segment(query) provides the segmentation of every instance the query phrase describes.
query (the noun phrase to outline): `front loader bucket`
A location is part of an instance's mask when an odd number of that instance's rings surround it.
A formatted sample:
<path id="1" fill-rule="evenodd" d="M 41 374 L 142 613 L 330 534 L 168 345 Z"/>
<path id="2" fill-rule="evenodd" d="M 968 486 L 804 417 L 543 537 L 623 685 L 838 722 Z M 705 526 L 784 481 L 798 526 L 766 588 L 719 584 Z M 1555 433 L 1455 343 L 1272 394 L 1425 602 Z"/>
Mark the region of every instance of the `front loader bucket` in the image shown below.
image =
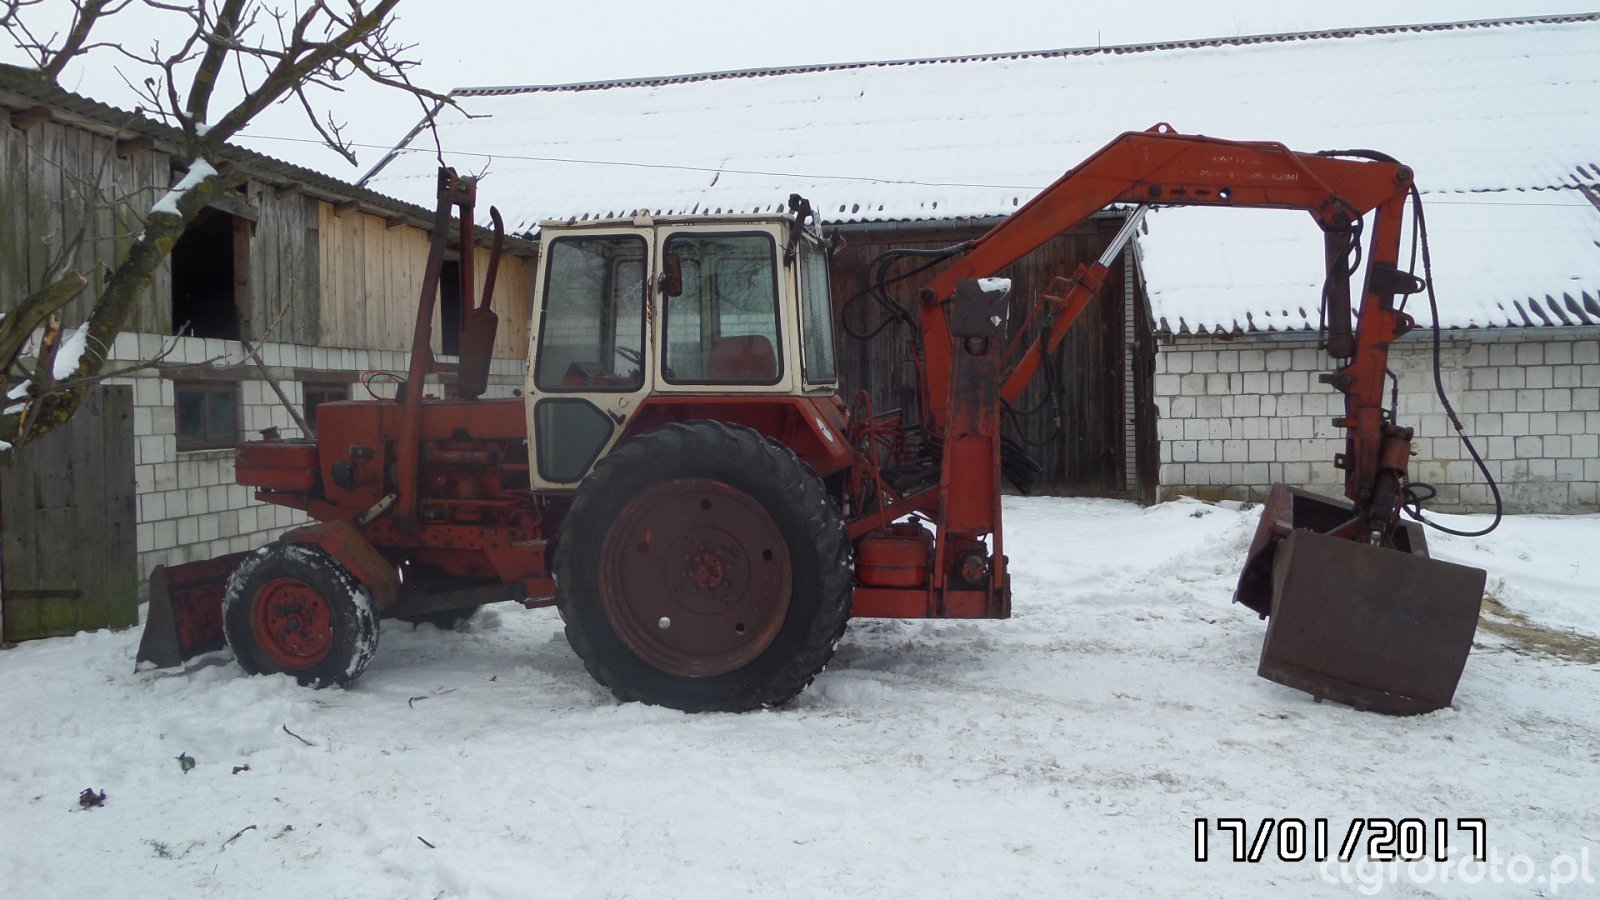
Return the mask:
<path id="1" fill-rule="evenodd" d="M 1420 714 L 1449 706 L 1472 645 L 1486 578 L 1485 571 L 1429 558 L 1420 525 L 1407 522 L 1395 537 L 1400 549 L 1378 547 L 1329 533 L 1352 517 L 1350 504 L 1277 484 L 1264 512 L 1234 599 L 1270 617 L 1258 670 L 1261 677 L 1363 710 L 1396 715 Z"/>
<path id="2" fill-rule="evenodd" d="M 222 622 L 222 601 L 229 575 L 249 553 L 238 553 L 174 566 L 156 566 L 151 575 L 149 585 L 149 606 L 144 630 L 136 656 L 136 663 L 148 662 L 157 667 L 173 667 L 199 654 L 222 648 L 225 644 Z"/>

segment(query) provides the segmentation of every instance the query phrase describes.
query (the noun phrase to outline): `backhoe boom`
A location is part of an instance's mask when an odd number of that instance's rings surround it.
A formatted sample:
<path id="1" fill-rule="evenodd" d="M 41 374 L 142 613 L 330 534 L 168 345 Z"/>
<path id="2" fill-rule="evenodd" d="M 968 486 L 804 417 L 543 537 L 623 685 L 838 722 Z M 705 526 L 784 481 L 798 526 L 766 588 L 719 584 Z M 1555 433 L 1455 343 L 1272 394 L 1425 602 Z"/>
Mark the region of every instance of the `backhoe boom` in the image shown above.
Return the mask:
<path id="1" fill-rule="evenodd" d="M 953 348 L 947 311 L 959 279 L 991 277 L 1045 243 L 1115 204 L 1301 209 L 1309 213 L 1338 253 L 1328 266 L 1329 353 L 1344 362 L 1326 381 L 1346 395 L 1346 412 L 1335 424 L 1348 430 L 1347 449 L 1338 462 L 1346 469 L 1346 495 L 1361 508 L 1363 533 L 1390 531 L 1401 503 L 1398 488 L 1409 447 L 1409 430 L 1392 428 L 1382 407 L 1388 345 L 1413 327 L 1410 317 L 1394 308 L 1395 292 L 1406 283 L 1394 277 L 1404 205 L 1412 184 L 1412 170 L 1396 162 L 1302 154 L 1277 143 L 1232 141 L 1176 133 L 1164 124 L 1116 138 L 973 243 L 965 254 L 931 281 L 921 293 L 920 327 L 927 374 L 922 386 L 925 420 L 936 433 L 946 424 Z M 1363 215 L 1376 212 L 1355 341 L 1347 340 L 1351 318 L 1345 253 Z M 1046 337 L 1048 350 L 1054 350 L 1104 275 L 1109 263 L 1104 259 L 1080 272 L 1075 290 L 1058 304 L 1070 314 L 1058 317 Z M 1037 366 L 1035 353 L 1024 352 L 1009 374 L 1000 394 L 1009 403 L 1018 398 Z"/>
<path id="2" fill-rule="evenodd" d="M 1397 269 L 1405 202 L 1416 194 L 1410 168 L 1367 150 L 1304 155 L 1275 143 L 1236 142 L 1176 133 L 1163 123 L 1148 131 L 1122 134 L 973 243 L 923 290 L 919 310 L 923 425 L 943 448 L 939 497 L 932 516 L 938 528 L 934 574 L 963 560 L 958 551 L 991 539 L 990 598 L 982 615 L 1004 615 L 1009 608 L 998 504 L 1000 408 L 1015 403 L 1098 288 L 1132 229 L 1124 228 L 1101 259 L 1051 283 L 1029 320 L 1043 309 L 1044 324 L 1030 345 L 1022 346 L 1026 321 L 1004 354 L 991 353 L 991 341 L 1007 318 L 1003 295 L 980 282 L 1111 205 L 1135 206 L 1135 220 L 1153 205 L 1223 206 L 1304 210 L 1325 234 L 1324 346 L 1336 367 L 1319 379 L 1344 395 L 1344 413 L 1332 422 L 1345 432 L 1345 449 L 1332 462 L 1345 472 L 1345 502 L 1274 484 L 1239 580 L 1235 600 L 1271 619 L 1258 671 L 1263 677 L 1365 709 L 1401 714 L 1425 712 L 1449 705 L 1472 643 L 1485 572 L 1429 558 L 1420 525 L 1401 522 L 1413 430 L 1397 425 L 1383 405 L 1391 344 L 1413 328 L 1413 320 L 1395 305 L 1395 297 L 1424 289 L 1422 281 Z M 1350 279 L 1364 226 L 1371 229 L 1359 310 L 1352 310 Z M 965 615 L 937 579 L 930 587 L 929 615 Z"/>

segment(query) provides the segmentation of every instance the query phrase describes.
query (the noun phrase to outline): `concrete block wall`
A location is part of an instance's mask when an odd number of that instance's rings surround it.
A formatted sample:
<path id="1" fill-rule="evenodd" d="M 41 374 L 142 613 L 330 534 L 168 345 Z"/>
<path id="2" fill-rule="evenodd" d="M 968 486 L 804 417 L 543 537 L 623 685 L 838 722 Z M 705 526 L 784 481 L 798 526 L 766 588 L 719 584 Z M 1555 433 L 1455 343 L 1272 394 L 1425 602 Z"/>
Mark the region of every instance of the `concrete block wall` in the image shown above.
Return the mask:
<path id="1" fill-rule="evenodd" d="M 251 489 L 234 484 L 232 449 L 178 451 L 176 445 L 175 381 L 152 368 L 110 381 L 132 385 L 134 392 L 134 424 L 138 562 L 142 578 L 157 564 L 170 565 L 253 549 L 273 540 L 283 531 L 307 520 L 299 511 L 255 501 Z M 267 367 L 296 407 L 303 410 L 303 382 L 309 371 L 343 375 L 371 370 L 405 372 L 408 353 L 266 343 L 259 348 Z M 173 347 L 163 364 L 194 365 L 216 361 L 249 365 L 238 342 L 213 339 L 176 338 L 147 334 L 124 334 L 115 341 L 108 370 L 153 358 L 165 344 Z M 262 429 L 277 426 L 285 438 L 301 434 L 264 377 L 240 380 L 240 440 L 254 437 Z M 508 396 L 523 383 L 523 364 L 515 359 L 493 361 L 488 396 Z M 350 386 L 353 400 L 369 396 L 358 383 Z M 379 381 L 374 387 L 392 391 L 392 382 Z"/>
<path id="2" fill-rule="evenodd" d="M 1309 335 L 1253 335 L 1231 340 L 1181 336 L 1164 339 L 1157 356 L 1155 390 L 1159 419 L 1161 497 L 1185 495 L 1259 501 L 1273 482 L 1283 482 L 1342 497 L 1342 473 L 1331 466 L 1334 454 L 1343 451 L 1342 433 L 1331 425 L 1343 409 L 1342 396 L 1316 379 L 1332 365 Z M 1454 330 L 1441 346 L 1440 369 L 1447 396 L 1500 487 L 1508 512 L 1600 512 L 1600 336 L 1594 329 L 1544 329 Z M 1429 507 L 1442 511 L 1489 511 L 1493 502 L 1485 482 L 1455 434 L 1434 391 L 1431 335 L 1424 331 L 1409 335 L 1391 349 L 1391 369 L 1399 376 L 1398 422 L 1416 429 L 1411 477 L 1437 486 L 1440 495 Z"/>

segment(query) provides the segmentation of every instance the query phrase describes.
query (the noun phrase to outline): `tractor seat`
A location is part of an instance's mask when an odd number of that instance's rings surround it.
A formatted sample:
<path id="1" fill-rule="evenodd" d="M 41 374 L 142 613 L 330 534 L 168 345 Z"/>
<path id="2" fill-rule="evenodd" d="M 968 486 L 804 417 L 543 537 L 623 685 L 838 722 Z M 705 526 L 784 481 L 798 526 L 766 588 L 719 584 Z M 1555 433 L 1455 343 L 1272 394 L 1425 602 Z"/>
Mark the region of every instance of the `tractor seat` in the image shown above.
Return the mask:
<path id="1" fill-rule="evenodd" d="M 720 338 L 712 345 L 706 360 L 705 379 L 712 382 L 741 382 L 770 383 L 776 381 L 779 375 L 777 358 L 771 341 L 763 335 L 740 335 Z"/>

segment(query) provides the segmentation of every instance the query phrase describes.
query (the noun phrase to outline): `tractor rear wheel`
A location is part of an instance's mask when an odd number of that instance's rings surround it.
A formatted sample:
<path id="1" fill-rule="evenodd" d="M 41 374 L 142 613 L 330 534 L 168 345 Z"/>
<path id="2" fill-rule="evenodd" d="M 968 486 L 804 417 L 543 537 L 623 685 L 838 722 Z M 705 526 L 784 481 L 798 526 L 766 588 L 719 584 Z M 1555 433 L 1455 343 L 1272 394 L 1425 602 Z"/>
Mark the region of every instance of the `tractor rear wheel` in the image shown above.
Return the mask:
<path id="1" fill-rule="evenodd" d="M 851 589 L 849 546 L 841 519 L 816 474 L 785 447 L 746 427 L 696 420 L 668 425 L 629 440 L 600 462 L 581 486 L 561 528 L 556 558 L 557 602 L 569 641 L 592 675 L 620 698 L 691 711 L 741 711 L 779 704 L 802 691 L 826 665 L 848 620 Z"/>
<path id="2" fill-rule="evenodd" d="M 342 566 L 316 546 L 281 540 L 258 550 L 246 558 L 231 574 L 223 601 L 224 633 L 242 668 L 250 674 L 290 674 L 303 685 L 319 688 L 334 685 L 346 687 L 357 679 L 375 652 L 378 640 L 378 621 L 369 591 Z"/>

